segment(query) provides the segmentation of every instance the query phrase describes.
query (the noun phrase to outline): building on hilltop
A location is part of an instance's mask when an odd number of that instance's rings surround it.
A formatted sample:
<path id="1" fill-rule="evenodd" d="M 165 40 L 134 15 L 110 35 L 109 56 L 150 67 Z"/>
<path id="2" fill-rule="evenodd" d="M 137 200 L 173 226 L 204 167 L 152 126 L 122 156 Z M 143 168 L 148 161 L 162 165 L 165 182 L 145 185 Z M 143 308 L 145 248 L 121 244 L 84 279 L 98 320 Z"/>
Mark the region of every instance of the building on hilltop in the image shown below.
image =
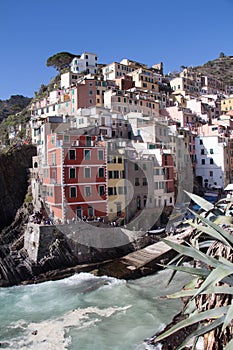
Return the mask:
<path id="1" fill-rule="evenodd" d="M 92 73 L 92 74 L 96 74 L 97 72 L 97 58 L 98 60 L 97 54 L 88 52 L 83 52 L 82 55 L 74 58 L 73 59 L 70 65 L 72 74 L 73 73 L 77 73 L 80 74 L 84 72 L 87 74 Z"/>

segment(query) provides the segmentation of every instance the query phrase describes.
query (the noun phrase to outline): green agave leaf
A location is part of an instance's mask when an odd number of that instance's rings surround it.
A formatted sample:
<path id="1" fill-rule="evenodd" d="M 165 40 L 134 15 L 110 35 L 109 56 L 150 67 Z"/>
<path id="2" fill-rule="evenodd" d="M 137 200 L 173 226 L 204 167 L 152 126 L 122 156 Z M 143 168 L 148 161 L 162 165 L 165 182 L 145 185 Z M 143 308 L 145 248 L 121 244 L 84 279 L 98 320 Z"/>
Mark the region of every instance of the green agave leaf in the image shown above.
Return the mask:
<path id="1" fill-rule="evenodd" d="M 206 291 L 210 285 L 214 285 L 220 281 L 225 277 L 232 274 L 232 269 L 227 266 L 225 266 L 219 265 L 218 267 L 211 271 L 207 278 L 206 279 L 202 284 L 195 294 L 194 297 L 198 295 L 204 291 Z"/>
<path id="2" fill-rule="evenodd" d="M 178 244 L 169 240 L 162 238 L 161 239 L 161 240 L 179 253 L 183 254 L 184 255 L 189 256 L 197 260 L 199 260 L 211 266 L 216 267 L 219 265 L 219 262 L 215 259 L 203 253 L 199 250 L 193 247 L 189 247 L 184 245 Z"/>
<path id="3" fill-rule="evenodd" d="M 225 318 L 222 329 L 224 331 L 229 324 L 230 324 L 233 319 L 233 300 L 229 308 L 225 317 Z"/>
<path id="4" fill-rule="evenodd" d="M 186 273 L 203 277 L 207 277 L 210 273 L 210 270 L 198 268 L 194 268 L 182 266 L 172 265 L 167 265 L 157 264 L 160 266 L 166 267 L 166 268 L 178 271 L 186 272 Z"/>
<path id="5" fill-rule="evenodd" d="M 184 348 L 192 338 L 197 337 L 197 338 L 205 334 L 210 332 L 214 329 L 221 325 L 223 323 L 224 319 L 224 317 L 220 317 L 212 322 L 206 326 L 202 326 L 198 327 L 198 329 L 190 334 L 184 341 L 177 349 L 178 350 L 180 350 Z"/>
<path id="6" fill-rule="evenodd" d="M 185 190 L 183 191 L 198 205 L 203 209 L 206 211 L 208 211 L 214 208 L 214 205 L 209 202 L 206 200 L 200 197 L 199 196 L 192 193 L 188 192 Z"/>
<path id="7" fill-rule="evenodd" d="M 233 339 L 231 340 L 230 341 L 226 346 L 225 348 L 224 346 L 224 350 L 232 350 L 233 348 Z"/>
<path id="8" fill-rule="evenodd" d="M 208 248 L 216 241 L 214 240 L 206 240 L 204 241 L 199 243 L 199 248 Z"/>
<path id="9" fill-rule="evenodd" d="M 173 269 L 173 271 L 167 283 L 167 285 L 169 285 L 175 276 L 175 275 L 177 271 L 178 270 Z M 184 259 L 185 258 L 181 255 L 180 254 L 180 258 L 177 262 L 177 265 L 175 266 L 180 266 L 180 265 Z M 169 262 L 169 267 L 171 263 L 172 262 Z"/>
<path id="10" fill-rule="evenodd" d="M 211 286 L 199 294 L 214 294 L 212 293 L 219 294 L 228 294 L 233 295 L 233 287 L 223 286 Z M 196 293 L 197 289 L 196 288 L 194 289 L 184 289 L 178 292 L 171 294 L 167 295 L 167 298 L 172 299 L 186 297 L 192 296 Z"/>
<path id="11" fill-rule="evenodd" d="M 193 314 L 191 316 L 175 325 L 162 334 L 157 337 L 156 338 L 156 342 L 160 341 L 174 333 L 183 328 L 208 319 L 217 318 L 221 317 L 225 313 L 227 312 L 228 308 L 229 307 L 224 306 L 222 307 L 216 308 L 202 312 Z"/>
<path id="12" fill-rule="evenodd" d="M 212 221 L 216 224 L 219 225 L 223 224 L 227 224 L 232 226 L 232 217 L 230 216 L 223 215 L 219 215 Z"/>
<path id="13" fill-rule="evenodd" d="M 203 233 L 205 233 L 210 236 L 218 240 L 224 244 L 231 247 L 233 246 L 217 231 L 211 227 L 207 226 L 200 225 L 193 223 L 192 222 L 192 226 Z"/>
<path id="14" fill-rule="evenodd" d="M 184 258 L 182 254 L 178 254 L 177 256 L 172 259 L 168 262 L 168 266 L 170 264 L 176 263 L 174 262 L 181 260 L 179 259 Z"/>
<path id="15" fill-rule="evenodd" d="M 219 256 L 219 261 L 225 265 L 232 269 L 232 274 L 233 272 L 233 263 L 228 260 L 225 258 L 221 256 Z"/>
<path id="16" fill-rule="evenodd" d="M 201 220 L 201 221 L 215 230 L 219 233 L 226 239 L 231 243 L 231 247 L 233 244 L 233 236 L 231 235 L 221 227 L 215 223 L 200 215 L 196 213 L 191 210 L 190 211 L 191 213 Z"/>

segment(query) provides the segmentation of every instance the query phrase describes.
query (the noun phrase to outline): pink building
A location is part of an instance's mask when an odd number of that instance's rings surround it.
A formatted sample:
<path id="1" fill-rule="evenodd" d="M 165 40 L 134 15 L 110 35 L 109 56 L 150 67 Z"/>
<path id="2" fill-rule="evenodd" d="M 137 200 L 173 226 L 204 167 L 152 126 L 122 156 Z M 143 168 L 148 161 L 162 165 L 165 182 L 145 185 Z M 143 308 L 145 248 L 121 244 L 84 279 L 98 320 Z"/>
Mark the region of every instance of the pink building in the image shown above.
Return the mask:
<path id="1" fill-rule="evenodd" d="M 107 213 L 107 201 L 106 188 L 107 184 L 106 175 L 106 146 L 104 141 L 98 141 L 97 136 L 80 135 L 69 133 L 54 134 L 48 135 L 47 159 L 47 165 L 43 167 L 43 175 L 44 197 L 45 204 L 49 207 L 49 211 L 53 214 L 54 218 L 65 222 L 68 220 L 83 218 L 106 217 Z"/>
<path id="2" fill-rule="evenodd" d="M 194 129 L 200 125 L 201 125 L 200 118 L 197 114 L 193 113 L 190 109 L 183 107 L 173 106 L 162 109 L 161 112 L 160 110 L 161 115 L 176 122 L 179 127 L 187 127 L 191 129 Z"/>

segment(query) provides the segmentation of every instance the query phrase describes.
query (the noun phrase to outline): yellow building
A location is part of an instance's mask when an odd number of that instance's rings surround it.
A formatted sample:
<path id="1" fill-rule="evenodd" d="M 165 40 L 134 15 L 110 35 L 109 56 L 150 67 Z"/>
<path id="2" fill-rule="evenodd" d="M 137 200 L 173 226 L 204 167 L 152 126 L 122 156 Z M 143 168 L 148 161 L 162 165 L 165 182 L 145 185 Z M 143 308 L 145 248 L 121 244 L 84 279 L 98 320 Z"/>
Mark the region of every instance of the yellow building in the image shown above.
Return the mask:
<path id="1" fill-rule="evenodd" d="M 108 171 L 108 218 L 110 222 L 119 222 L 120 225 L 125 218 L 126 202 L 126 187 L 125 178 L 124 159 L 124 155 L 119 152 L 122 150 L 112 151 L 108 146 L 108 163 L 107 167 Z M 115 143 L 112 144 L 115 145 Z M 111 144 L 108 145 L 111 146 Z"/>
<path id="2" fill-rule="evenodd" d="M 231 110 L 233 110 L 233 96 L 226 99 L 223 99 L 221 102 L 221 109 L 222 113 L 225 113 Z"/>

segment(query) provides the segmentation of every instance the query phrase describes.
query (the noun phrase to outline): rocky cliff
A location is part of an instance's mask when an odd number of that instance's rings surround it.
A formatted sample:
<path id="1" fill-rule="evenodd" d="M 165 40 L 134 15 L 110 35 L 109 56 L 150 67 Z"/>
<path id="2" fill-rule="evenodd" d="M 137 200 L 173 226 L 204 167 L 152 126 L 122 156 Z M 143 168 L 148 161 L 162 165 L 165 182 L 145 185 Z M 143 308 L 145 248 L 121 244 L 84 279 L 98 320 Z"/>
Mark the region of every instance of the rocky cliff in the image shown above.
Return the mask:
<path id="1" fill-rule="evenodd" d="M 28 186 L 29 174 L 29 169 L 32 165 L 32 156 L 36 155 L 36 148 L 31 145 L 24 145 L 19 147 L 15 147 L 11 149 L 6 153 L 0 154 L 0 222 L 0 231 L 6 226 L 10 225 L 14 219 L 17 211 L 22 205 L 24 201 Z"/>
<path id="2" fill-rule="evenodd" d="M 6 153 L 0 155 L 0 208 L 1 212 L 0 219 L 0 287 L 14 285 L 26 282 L 33 283 L 40 282 L 44 280 L 62 278 L 75 272 L 84 271 L 89 271 L 96 268 L 99 264 L 105 260 L 114 259 L 149 243 L 141 236 L 139 242 L 129 242 L 127 235 L 121 246 L 110 249 L 91 249 L 87 246 L 76 242 L 76 235 L 70 237 L 69 232 L 61 232 L 57 227 L 42 227 L 42 237 L 40 241 L 40 251 L 43 250 L 38 261 L 33 260 L 25 247 L 25 234 L 29 219 L 34 210 L 32 203 L 28 203 L 24 201 L 28 189 L 29 181 L 29 169 L 32 164 L 32 156 L 36 155 L 36 148 L 32 146 L 25 145 L 18 147 L 14 147 Z M 88 233 L 86 228 L 84 235 Z M 72 234 L 76 230 L 72 229 Z M 92 229 L 89 234 L 93 234 Z"/>

